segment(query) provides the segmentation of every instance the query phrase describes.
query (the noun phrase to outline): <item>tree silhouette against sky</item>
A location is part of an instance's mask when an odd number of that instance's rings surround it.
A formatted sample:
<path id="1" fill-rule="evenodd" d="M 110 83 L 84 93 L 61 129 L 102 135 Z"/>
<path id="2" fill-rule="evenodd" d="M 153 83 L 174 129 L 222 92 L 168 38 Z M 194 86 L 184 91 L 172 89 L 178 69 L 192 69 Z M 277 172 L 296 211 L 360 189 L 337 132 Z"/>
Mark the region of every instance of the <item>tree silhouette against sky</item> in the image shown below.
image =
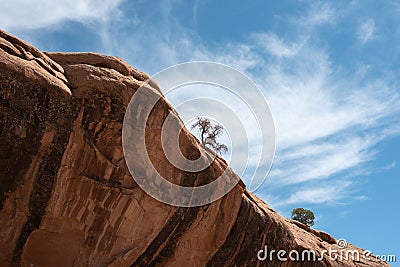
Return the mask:
<path id="1" fill-rule="evenodd" d="M 223 134 L 224 129 L 220 124 L 216 123 L 212 123 L 209 119 L 200 117 L 197 117 L 196 122 L 191 126 L 191 130 L 196 129 L 199 131 L 200 137 L 200 141 L 202 145 L 211 149 L 215 152 L 219 154 L 225 153 L 229 150 L 228 149 L 226 145 L 218 142 L 217 139 L 219 136 Z"/>

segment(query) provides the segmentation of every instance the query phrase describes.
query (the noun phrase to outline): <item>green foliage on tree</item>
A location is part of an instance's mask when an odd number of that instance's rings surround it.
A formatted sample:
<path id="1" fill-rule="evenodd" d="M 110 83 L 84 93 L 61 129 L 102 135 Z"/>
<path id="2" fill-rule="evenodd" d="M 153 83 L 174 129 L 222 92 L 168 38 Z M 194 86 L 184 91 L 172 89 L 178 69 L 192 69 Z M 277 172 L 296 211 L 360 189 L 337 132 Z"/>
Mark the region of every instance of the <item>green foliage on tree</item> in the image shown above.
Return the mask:
<path id="1" fill-rule="evenodd" d="M 292 219 L 300 222 L 311 227 L 312 226 L 314 225 L 314 220 L 315 218 L 313 213 L 311 210 L 300 208 L 294 208 L 291 213 L 291 217 Z"/>
<path id="2" fill-rule="evenodd" d="M 218 142 L 217 139 L 223 133 L 224 129 L 222 126 L 216 123 L 212 123 L 209 119 L 205 118 L 197 117 L 196 121 L 191 127 L 192 130 L 196 128 L 199 132 L 200 136 L 200 141 L 202 145 L 211 149 L 217 153 L 222 154 L 220 153 L 225 153 L 229 150 L 228 149 L 226 145 Z"/>

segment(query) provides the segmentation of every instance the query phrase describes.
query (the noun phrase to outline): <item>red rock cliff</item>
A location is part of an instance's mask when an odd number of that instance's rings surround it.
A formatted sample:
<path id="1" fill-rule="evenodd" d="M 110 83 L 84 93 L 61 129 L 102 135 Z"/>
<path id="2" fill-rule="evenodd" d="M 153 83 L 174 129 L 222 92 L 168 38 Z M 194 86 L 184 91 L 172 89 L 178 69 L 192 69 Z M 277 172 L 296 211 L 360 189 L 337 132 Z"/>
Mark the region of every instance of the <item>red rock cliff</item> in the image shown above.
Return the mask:
<path id="1" fill-rule="evenodd" d="M 147 79 L 147 75 L 129 66 L 119 58 L 89 53 L 42 53 L 30 45 L 2 31 L 0 35 L 0 259 L 2 266 L 286 266 L 388 266 L 384 264 L 371 261 L 333 260 L 325 256 L 323 260 L 315 262 L 279 261 L 275 258 L 262 262 L 257 259 L 257 252 L 267 244 L 269 250 L 303 251 L 311 248 L 319 254 L 326 248 L 338 249 L 335 239 L 325 233 L 313 230 L 280 216 L 257 197 L 247 191 L 242 182 L 221 199 L 205 206 L 190 208 L 180 208 L 164 204 L 155 200 L 142 191 L 133 180 L 126 166 L 121 145 L 122 123 L 126 107 L 135 91 Z M 174 108 L 163 98 L 152 113 L 149 122 L 153 134 L 147 148 L 156 167 L 181 185 L 198 185 L 215 179 L 227 166 L 223 159 L 217 158 L 210 167 L 199 173 L 186 173 L 171 166 L 160 150 L 160 128 L 164 119 Z M 187 154 L 196 153 L 202 148 L 188 132 L 184 131 L 182 135 L 181 149 Z M 151 91 L 155 94 L 161 94 L 156 90 Z M 357 249 L 350 245 L 347 249 Z"/>

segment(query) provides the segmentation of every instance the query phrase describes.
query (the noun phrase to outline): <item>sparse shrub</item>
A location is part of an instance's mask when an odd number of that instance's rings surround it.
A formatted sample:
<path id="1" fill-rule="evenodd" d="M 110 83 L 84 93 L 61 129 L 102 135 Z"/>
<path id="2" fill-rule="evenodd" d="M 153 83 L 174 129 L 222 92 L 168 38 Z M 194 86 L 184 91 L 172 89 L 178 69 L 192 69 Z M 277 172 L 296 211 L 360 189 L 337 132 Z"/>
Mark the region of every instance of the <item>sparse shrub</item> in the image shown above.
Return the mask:
<path id="1" fill-rule="evenodd" d="M 314 221 L 315 217 L 312 211 L 307 209 L 299 208 L 295 208 L 297 209 L 293 209 L 291 213 L 291 217 L 292 219 L 300 222 L 311 227 L 312 226 L 314 225 Z"/>

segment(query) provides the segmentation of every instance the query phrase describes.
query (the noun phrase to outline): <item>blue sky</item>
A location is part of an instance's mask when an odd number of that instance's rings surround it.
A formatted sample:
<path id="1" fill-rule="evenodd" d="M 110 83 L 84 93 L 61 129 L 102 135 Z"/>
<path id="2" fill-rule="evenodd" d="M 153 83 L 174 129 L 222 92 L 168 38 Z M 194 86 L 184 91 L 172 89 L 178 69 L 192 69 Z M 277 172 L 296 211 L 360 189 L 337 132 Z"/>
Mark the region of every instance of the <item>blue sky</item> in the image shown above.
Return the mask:
<path id="1" fill-rule="evenodd" d="M 152 75 L 171 65 L 192 60 L 210 60 L 230 65 L 248 75 L 261 89 L 269 102 L 276 126 L 276 157 L 268 178 L 256 193 L 284 216 L 289 216 L 292 208 L 303 207 L 312 209 L 317 217 L 315 227 L 378 254 L 395 254 L 400 258 L 400 251 L 397 240 L 400 235 L 398 201 L 399 203 L 400 93 L 400 3 L 393 1 L 331 1 L 327 2 L 291 1 L 199 1 L 139 1 L 104 0 L 100 3 L 94 0 L 74 1 L 2 1 L 0 13 L 0 27 L 30 42 L 43 51 L 92 51 L 119 56 L 135 67 Z M 255 140 L 251 145 L 258 146 Z"/>

